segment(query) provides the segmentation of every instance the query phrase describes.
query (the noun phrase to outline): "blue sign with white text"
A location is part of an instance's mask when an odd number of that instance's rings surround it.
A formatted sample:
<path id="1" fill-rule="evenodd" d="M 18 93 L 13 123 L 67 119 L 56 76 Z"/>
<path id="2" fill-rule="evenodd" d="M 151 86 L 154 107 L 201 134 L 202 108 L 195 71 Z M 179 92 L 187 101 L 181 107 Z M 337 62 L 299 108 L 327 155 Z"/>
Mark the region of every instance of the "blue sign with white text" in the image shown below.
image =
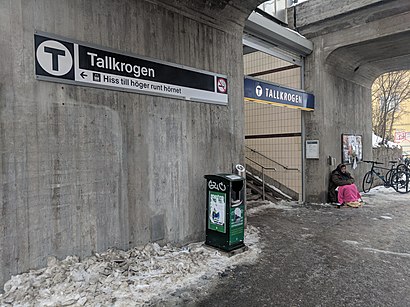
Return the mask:
<path id="1" fill-rule="evenodd" d="M 256 79 L 245 77 L 244 82 L 244 94 L 245 100 L 268 104 L 282 105 L 284 106 L 310 111 L 314 110 L 314 95 L 307 93 L 303 91 L 292 89 L 277 85 Z"/>

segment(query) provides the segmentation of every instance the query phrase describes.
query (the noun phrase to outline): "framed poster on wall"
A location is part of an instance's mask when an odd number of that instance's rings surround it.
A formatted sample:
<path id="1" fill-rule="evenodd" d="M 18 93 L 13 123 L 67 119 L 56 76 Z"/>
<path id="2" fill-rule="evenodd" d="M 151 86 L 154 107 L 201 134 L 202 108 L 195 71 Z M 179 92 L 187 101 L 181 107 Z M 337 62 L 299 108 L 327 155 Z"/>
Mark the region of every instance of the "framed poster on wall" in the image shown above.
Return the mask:
<path id="1" fill-rule="evenodd" d="M 350 163 L 362 161 L 363 157 L 362 137 L 361 135 L 347 134 L 342 134 L 342 163 L 348 164 Z"/>

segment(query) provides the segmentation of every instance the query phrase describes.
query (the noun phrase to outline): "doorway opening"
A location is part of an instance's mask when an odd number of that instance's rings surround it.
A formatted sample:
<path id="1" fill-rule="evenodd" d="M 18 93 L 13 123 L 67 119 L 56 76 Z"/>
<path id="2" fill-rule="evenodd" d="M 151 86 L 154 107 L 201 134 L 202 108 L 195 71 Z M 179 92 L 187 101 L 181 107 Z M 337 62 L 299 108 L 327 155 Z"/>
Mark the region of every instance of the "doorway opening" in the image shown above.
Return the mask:
<path id="1" fill-rule="evenodd" d="M 245 100 L 244 110 L 245 114 L 245 153 L 247 170 L 260 178 L 263 176 L 267 183 L 279 190 L 285 195 L 294 200 L 302 200 L 302 180 L 303 176 L 302 159 L 302 110 Z M 244 54 L 244 75 L 287 87 L 297 89 L 301 89 L 301 67 L 289 62 L 260 51 L 256 51 Z"/>

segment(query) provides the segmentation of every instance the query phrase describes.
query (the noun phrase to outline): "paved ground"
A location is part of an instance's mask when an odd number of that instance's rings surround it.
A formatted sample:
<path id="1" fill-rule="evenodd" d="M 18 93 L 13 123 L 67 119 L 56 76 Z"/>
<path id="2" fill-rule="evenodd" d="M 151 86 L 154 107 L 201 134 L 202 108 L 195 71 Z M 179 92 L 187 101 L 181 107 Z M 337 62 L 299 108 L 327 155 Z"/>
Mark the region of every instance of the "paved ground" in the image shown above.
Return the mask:
<path id="1" fill-rule="evenodd" d="M 261 231 L 263 246 L 262 254 L 257 264 L 250 266 L 241 266 L 227 272 L 221 276 L 217 286 L 202 300 L 192 305 L 199 306 L 377 306 L 410 306 L 410 195 L 389 194 L 381 193 L 363 197 L 367 204 L 361 208 L 337 208 L 330 206 L 311 205 L 285 210 L 271 209 L 248 219 L 249 223 L 258 227 Z"/>

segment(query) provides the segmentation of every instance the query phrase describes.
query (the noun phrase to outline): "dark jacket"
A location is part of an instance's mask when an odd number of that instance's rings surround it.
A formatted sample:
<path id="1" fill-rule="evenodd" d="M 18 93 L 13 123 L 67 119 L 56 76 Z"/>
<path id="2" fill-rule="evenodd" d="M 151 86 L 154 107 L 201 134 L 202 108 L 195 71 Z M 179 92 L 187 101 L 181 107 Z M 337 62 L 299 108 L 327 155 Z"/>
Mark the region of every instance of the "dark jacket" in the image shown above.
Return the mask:
<path id="1" fill-rule="evenodd" d="M 351 174 L 347 172 L 343 173 L 341 171 L 341 167 L 345 165 L 339 164 L 336 169 L 332 171 L 329 182 L 328 195 L 328 202 L 333 203 L 339 202 L 338 201 L 337 192 L 335 189 L 339 186 L 353 184 L 355 181 Z"/>

